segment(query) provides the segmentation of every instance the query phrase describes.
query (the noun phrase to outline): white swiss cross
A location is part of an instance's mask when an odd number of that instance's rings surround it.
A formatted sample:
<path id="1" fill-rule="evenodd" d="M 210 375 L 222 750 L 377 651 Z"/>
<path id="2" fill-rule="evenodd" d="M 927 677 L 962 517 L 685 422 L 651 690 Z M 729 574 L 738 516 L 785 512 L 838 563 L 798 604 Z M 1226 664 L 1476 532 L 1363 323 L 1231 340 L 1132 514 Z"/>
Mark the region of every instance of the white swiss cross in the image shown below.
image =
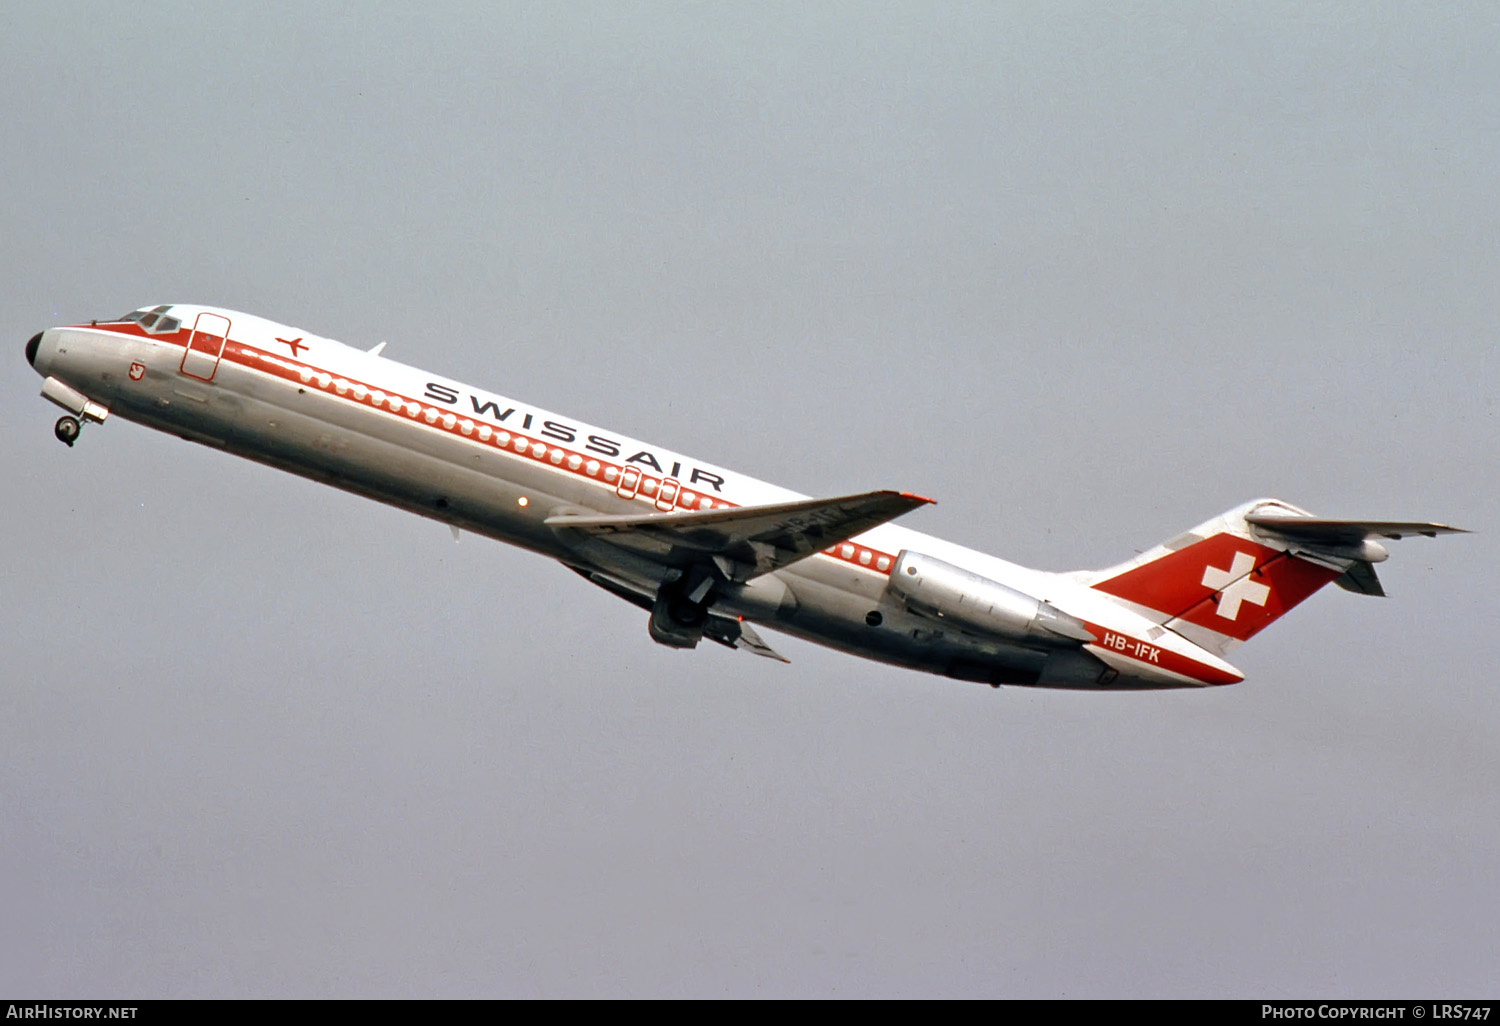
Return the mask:
<path id="1" fill-rule="evenodd" d="M 1270 587 L 1251 580 L 1248 575 L 1255 567 L 1255 558 L 1252 554 L 1237 551 L 1228 570 L 1222 570 L 1209 566 L 1205 568 L 1201 584 L 1219 593 L 1217 615 L 1232 620 L 1237 619 L 1241 603 L 1245 602 L 1264 607 L 1270 592 Z"/>

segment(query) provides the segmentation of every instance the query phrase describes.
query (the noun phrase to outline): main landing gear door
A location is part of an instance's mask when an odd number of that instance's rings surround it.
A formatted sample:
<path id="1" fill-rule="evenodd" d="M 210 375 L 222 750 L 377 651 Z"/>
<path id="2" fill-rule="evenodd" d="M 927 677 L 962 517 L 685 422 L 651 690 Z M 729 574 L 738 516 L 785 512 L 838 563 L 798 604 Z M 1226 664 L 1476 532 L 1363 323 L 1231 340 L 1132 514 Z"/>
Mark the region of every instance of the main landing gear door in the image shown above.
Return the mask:
<path id="1" fill-rule="evenodd" d="M 183 374 L 204 381 L 211 381 L 215 375 L 230 328 L 230 320 L 218 314 L 203 312 L 198 315 L 187 347 L 184 352 L 180 369 Z"/>

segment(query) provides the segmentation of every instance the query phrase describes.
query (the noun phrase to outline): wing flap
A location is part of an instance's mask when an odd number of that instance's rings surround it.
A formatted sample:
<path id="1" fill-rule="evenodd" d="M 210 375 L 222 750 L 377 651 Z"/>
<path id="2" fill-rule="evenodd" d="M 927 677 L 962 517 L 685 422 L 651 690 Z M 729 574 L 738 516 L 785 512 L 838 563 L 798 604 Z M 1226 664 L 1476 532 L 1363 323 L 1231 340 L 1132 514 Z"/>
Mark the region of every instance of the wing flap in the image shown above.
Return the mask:
<path id="1" fill-rule="evenodd" d="M 696 512 L 615 515 L 559 514 L 546 518 L 545 523 L 558 532 L 577 532 L 671 567 L 682 568 L 712 560 L 726 578 L 742 582 L 793 563 L 933 501 L 913 494 L 886 490 L 841 497 Z"/>
<path id="2" fill-rule="evenodd" d="M 653 596 L 606 575 L 586 568 L 564 564 L 587 580 L 608 592 L 649 612 L 653 606 L 654 600 Z"/>
<path id="3" fill-rule="evenodd" d="M 748 622 L 711 615 L 705 628 L 704 636 L 728 647 L 743 650 L 755 655 L 786 663 L 791 661 L 766 643 Z"/>

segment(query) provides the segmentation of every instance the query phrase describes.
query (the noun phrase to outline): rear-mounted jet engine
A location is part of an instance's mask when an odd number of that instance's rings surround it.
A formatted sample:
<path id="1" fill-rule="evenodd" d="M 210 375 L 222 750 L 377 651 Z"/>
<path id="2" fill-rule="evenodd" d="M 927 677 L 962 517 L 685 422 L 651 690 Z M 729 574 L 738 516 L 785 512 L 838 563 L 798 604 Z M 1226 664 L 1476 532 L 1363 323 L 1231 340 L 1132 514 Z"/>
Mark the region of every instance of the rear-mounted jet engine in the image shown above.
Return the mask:
<path id="1" fill-rule="evenodd" d="M 1092 643 L 1098 640 L 1083 622 L 1034 597 L 931 556 L 902 549 L 890 575 L 889 591 L 914 613 L 940 619 L 977 634 L 1051 645 Z"/>

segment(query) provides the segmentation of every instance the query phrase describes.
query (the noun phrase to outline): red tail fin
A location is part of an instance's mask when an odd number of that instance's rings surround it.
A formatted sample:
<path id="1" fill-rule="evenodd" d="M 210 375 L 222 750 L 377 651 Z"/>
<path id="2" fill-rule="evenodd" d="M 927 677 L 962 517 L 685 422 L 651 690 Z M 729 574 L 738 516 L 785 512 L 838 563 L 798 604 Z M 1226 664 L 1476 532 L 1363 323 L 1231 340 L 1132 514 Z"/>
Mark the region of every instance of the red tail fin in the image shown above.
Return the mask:
<path id="1" fill-rule="evenodd" d="M 1161 622 L 1186 621 L 1239 641 L 1247 640 L 1345 571 L 1296 557 L 1288 550 L 1271 548 L 1235 534 L 1221 532 L 1093 585 L 1096 589 L 1165 615 Z"/>
<path id="2" fill-rule="evenodd" d="M 1465 532 L 1451 526 L 1426 522 L 1323 519 L 1274 499 L 1261 499 L 1239 506 L 1123 564 L 1103 571 L 1081 572 L 1072 576 L 1099 592 L 1113 596 L 1156 623 L 1221 656 L 1258 633 L 1330 581 L 1362 595 L 1384 594 L 1373 566 L 1388 557 L 1382 540 Z"/>
<path id="3" fill-rule="evenodd" d="M 1255 532 L 1244 515 L 1267 506 L 1296 515 L 1303 511 L 1268 500 L 1258 500 L 1230 511 L 1125 564 L 1093 575 L 1092 588 L 1128 602 L 1156 621 L 1221 655 L 1253 636 L 1327 584 L 1342 576 L 1353 562 L 1294 552 L 1291 546 L 1263 532 Z"/>

